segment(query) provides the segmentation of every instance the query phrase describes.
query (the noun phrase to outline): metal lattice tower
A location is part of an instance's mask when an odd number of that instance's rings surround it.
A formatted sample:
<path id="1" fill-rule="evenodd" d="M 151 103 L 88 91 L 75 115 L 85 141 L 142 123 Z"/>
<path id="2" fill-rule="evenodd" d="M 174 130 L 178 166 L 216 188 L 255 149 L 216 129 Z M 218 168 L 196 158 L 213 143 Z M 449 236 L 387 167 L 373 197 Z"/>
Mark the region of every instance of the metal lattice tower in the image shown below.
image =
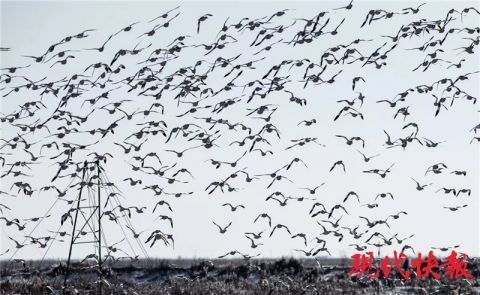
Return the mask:
<path id="1" fill-rule="evenodd" d="M 65 294 L 67 283 L 67 279 L 70 272 L 70 266 L 72 253 L 75 245 L 80 244 L 93 244 L 95 249 L 95 253 L 88 256 L 95 259 L 97 263 L 98 281 L 98 294 L 102 294 L 102 237 L 103 239 L 101 223 L 102 218 L 101 203 L 101 193 L 102 185 L 100 176 L 102 172 L 99 161 L 93 162 L 89 162 L 85 161 L 82 170 L 82 179 L 80 183 L 80 187 L 76 204 L 75 215 L 74 219 L 67 263 L 63 289 Z M 82 199 L 82 193 L 87 190 L 93 190 L 97 195 L 86 202 L 86 199 Z M 79 218 L 79 213 L 83 218 Z M 85 236 L 87 240 L 81 238 Z M 90 175 L 86 174 L 91 171 Z"/>

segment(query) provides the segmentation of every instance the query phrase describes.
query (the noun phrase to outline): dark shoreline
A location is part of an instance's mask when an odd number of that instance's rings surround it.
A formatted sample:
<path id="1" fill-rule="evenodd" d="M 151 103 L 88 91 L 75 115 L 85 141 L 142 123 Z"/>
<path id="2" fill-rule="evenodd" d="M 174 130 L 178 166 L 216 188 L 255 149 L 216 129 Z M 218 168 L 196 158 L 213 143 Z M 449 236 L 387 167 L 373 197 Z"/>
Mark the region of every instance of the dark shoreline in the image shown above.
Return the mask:
<path id="1" fill-rule="evenodd" d="M 449 279 L 443 276 L 440 280 L 428 279 L 403 279 L 394 270 L 388 279 L 370 279 L 365 276 L 359 279 L 350 277 L 347 272 L 350 270 L 349 259 L 325 259 L 319 264 L 313 259 L 303 259 L 284 258 L 280 259 L 252 259 L 248 261 L 241 259 L 208 260 L 144 259 L 136 261 L 122 261 L 112 264 L 106 263 L 103 272 L 104 282 L 103 286 L 104 294 L 131 294 L 135 292 L 139 294 L 390 294 L 454 294 L 480 294 L 480 261 L 476 258 L 469 266 L 469 271 L 474 275 L 474 279 Z M 43 261 L 42 267 L 38 268 L 38 261 L 25 261 L 25 268 L 22 263 L 16 262 L 11 263 L 0 262 L 0 289 L 2 294 L 59 294 L 62 290 L 65 267 L 56 260 Z M 90 267 L 73 262 L 68 282 L 72 292 L 76 290 L 82 294 L 97 294 L 97 271 L 94 264 Z"/>

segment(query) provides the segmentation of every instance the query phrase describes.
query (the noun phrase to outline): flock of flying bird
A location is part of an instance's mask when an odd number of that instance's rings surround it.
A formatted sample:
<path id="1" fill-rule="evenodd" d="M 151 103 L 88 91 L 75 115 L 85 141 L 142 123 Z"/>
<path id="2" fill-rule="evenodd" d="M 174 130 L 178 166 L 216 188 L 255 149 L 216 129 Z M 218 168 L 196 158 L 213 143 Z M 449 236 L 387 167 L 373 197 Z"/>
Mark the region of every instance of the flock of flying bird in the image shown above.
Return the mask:
<path id="1" fill-rule="evenodd" d="M 393 121 L 401 122 L 404 135 L 398 136 L 380 128 L 384 149 L 396 149 L 401 152 L 412 146 L 423 149 L 438 148 L 446 143 L 427 138 L 418 123 L 409 120 L 418 96 L 428 97 L 434 120 L 460 103 L 476 105 L 478 99 L 463 86 L 465 80 L 476 79 L 477 71 L 450 75 L 473 60 L 480 40 L 480 28 L 463 27 L 462 22 L 466 17 L 478 18 L 479 12 L 475 7 L 447 11 L 439 19 L 427 20 L 417 16 L 430 5 L 424 3 L 397 11 L 370 10 L 362 23 L 354 24 L 365 30 L 394 18 L 410 17 L 419 19 L 394 28 L 391 36 L 377 36 L 373 39 L 357 39 L 320 51 L 321 43 L 342 34 L 350 37 L 348 30 L 342 30 L 355 12 L 356 3 L 351 2 L 344 6 L 294 19 L 288 16 L 293 10 L 285 9 L 260 18 L 243 17 L 237 20 L 227 16 L 217 31 L 207 31 L 204 26 L 223 16 L 203 14 L 194 22 L 181 21 L 180 7 L 175 7 L 150 20 L 134 22 L 110 34 L 105 41 L 92 47 L 83 45 L 97 30 L 89 29 L 59 39 L 42 52 L 24 57 L 26 63 L 1 69 L 2 102 L 28 100 L 11 112 L 0 114 L 2 127 L 10 137 L 1 139 L 0 154 L 3 184 L 0 193 L 1 225 L 8 229 L 13 248 L 33 247 L 47 248 L 51 242 L 69 241 L 78 189 L 93 189 L 98 186 L 109 191 L 104 203 L 103 220 L 115 223 L 139 214 L 161 214 L 155 219 L 154 230 L 145 235 L 128 223 L 125 238 L 109 246 L 106 259 L 121 259 L 115 253 L 137 258 L 116 246 L 130 238 L 139 239 L 150 247 L 160 242 L 167 246 L 174 246 L 174 204 L 177 198 L 206 195 L 218 198 L 222 207 L 234 214 L 246 210 L 259 211 L 251 222 L 253 228 L 244 230 L 245 241 L 251 251 L 227 250 L 220 258 L 239 255 L 247 259 L 259 255 L 265 240 L 284 234 L 299 242 L 296 251 L 310 257 L 327 253 L 345 238 L 356 251 L 399 244 L 402 252 L 416 253 L 406 242 L 415 234 L 389 234 L 391 225 L 407 216 L 408 212 L 400 210 L 382 219 L 359 215 L 357 224 L 348 224 L 342 220 L 360 207 L 376 211 L 385 202 L 398 200 L 394 192 L 376 192 L 369 202 L 354 191 L 348 191 L 332 206 L 327 206 L 320 194 L 325 182 L 307 185 L 294 182 L 295 169 L 323 169 L 329 173 L 342 175 L 354 173 L 346 161 L 333 159 L 327 167 L 318 167 L 301 159 L 303 150 L 328 148 L 313 131 L 311 137 L 285 139 L 278 125 L 285 124 L 287 118 L 277 116 L 281 109 L 308 109 L 310 98 L 302 96 L 292 89 L 321 89 L 331 84 L 346 85 L 353 91 L 352 99 L 338 99 L 336 112 L 329 118 L 334 124 L 350 119 L 352 126 L 367 119 L 366 102 L 384 107 Z M 389 60 L 397 51 L 421 53 L 425 58 L 412 65 L 412 71 L 444 71 L 446 78 L 409 88 L 388 99 L 368 97 L 360 92 L 365 85 L 376 82 L 358 74 L 367 71 L 385 71 Z M 33 235 L 26 232 L 45 219 L 56 218 L 54 211 L 40 217 L 18 218 L 8 204 L 18 198 L 35 198 L 35 194 L 50 194 L 67 206 L 59 216 L 60 229 L 48 228 L 49 235 Z M 373 175 L 371 182 L 383 182 L 396 167 L 394 158 L 385 166 L 370 165 L 383 155 L 366 153 L 368 142 L 360 136 L 333 134 L 339 147 L 345 145 L 364 163 L 361 173 Z M 303 204 L 305 213 L 318 225 L 318 234 L 312 237 L 276 220 L 268 210 L 270 206 L 288 207 L 291 203 Z M 455 206 L 443 206 L 447 211 L 460 211 L 467 206 L 473 188 L 443 187 L 416 177 L 409 180 L 416 191 L 428 191 L 446 195 L 462 202 Z M 255 184 L 265 192 L 265 207 L 255 208 L 221 198 Z M 319 44 L 318 59 L 284 59 L 277 63 L 270 60 L 276 50 L 301 50 L 309 44 Z M 157 200 L 149 206 L 122 206 L 119 201 L 120 187 L 127 187 L 141 194 L 150 194 Z M 200 184 L 185 158 L 195 150 L 201 150 L 202 174 L 220 173 L 224 176 L 207 184 Z M 422 170 L 420 175 L 434 178 L 439 174 L 449 174 L 453 177 L 466 177 L 468 172 L 440 161 Z M 96 162 L 108 167 L 111 162 L 126 165 L 123 181 L 112 181 L 95 173 Z M 211 227 L 221 236 L 229 233 L 234 223 L 211 220 Z M 315 126 L 320 118 L 303 117 L 301 121 L 291 122 L 292 128 L 307 129 Z M 253 171 L 247 167 L 249 162 L 267 158 L 271 172 Z M 177 32 L 188 29 L 193 35 L 181 35 L 157 47 L 166 30 Z M 36 177 L 38 173 L 51 176 L 50 183 L 36 188 L 29 180 Z M 277 149 L 296 152 L 298 156 L 283 164 L 277 156 Z M 479 124 L 464 132 L 472 134 L 470 144 L 480 143 Z M 111 43 L 128 38 L 135 39 L 135 47 L 115 47 Z M 30 77 L 37 67 L 44 67 L 50 74 L 42 78 Z M 216 152 L 231 149 L 229 160 L 218 160 Z M 89 64 L 79 64 L 82 55 L 95 56 L 96 62 Z M 67 76 L 55 78 L 55 70 L 76 69 Z M 464 42 L 452 50 L 449 41 L 459 37 Z M 227 116 L 232 109 L 241 116 L 240 123 Z M 296 193 L 280 191 L 278 185 L 295 187 Z M 35 166 L 42 162 L 53 168 L 40 172 Z M 402 49 L 404 43 L 414 40 L 419 47 Z M 177 189 L 195 183 L 194 191 Z M 453 51 L 457 59 L 446 59 L 447 51 Z M 226 56 L 223 52 L 234 49 L 238 46 L 236 54 Z M 14 49 L 2 47 L 5 57 Z M 176 141 L 179 148 L 163 148 Z M 194 43 L 197 37 L 211 42 Z M 265 63 L 269 68 L 264 73 L 259 70 Z M 345 74 L 350 71 L 357 73 L 352 79 Z M 148 141 L 158 143 L 149 150 Z M 177 66 L 186 57 L 185 67 Z M 439 247 L 442 252 L 451 247 Z M 106 145 L 108 152 L 100 152 Z"/>

